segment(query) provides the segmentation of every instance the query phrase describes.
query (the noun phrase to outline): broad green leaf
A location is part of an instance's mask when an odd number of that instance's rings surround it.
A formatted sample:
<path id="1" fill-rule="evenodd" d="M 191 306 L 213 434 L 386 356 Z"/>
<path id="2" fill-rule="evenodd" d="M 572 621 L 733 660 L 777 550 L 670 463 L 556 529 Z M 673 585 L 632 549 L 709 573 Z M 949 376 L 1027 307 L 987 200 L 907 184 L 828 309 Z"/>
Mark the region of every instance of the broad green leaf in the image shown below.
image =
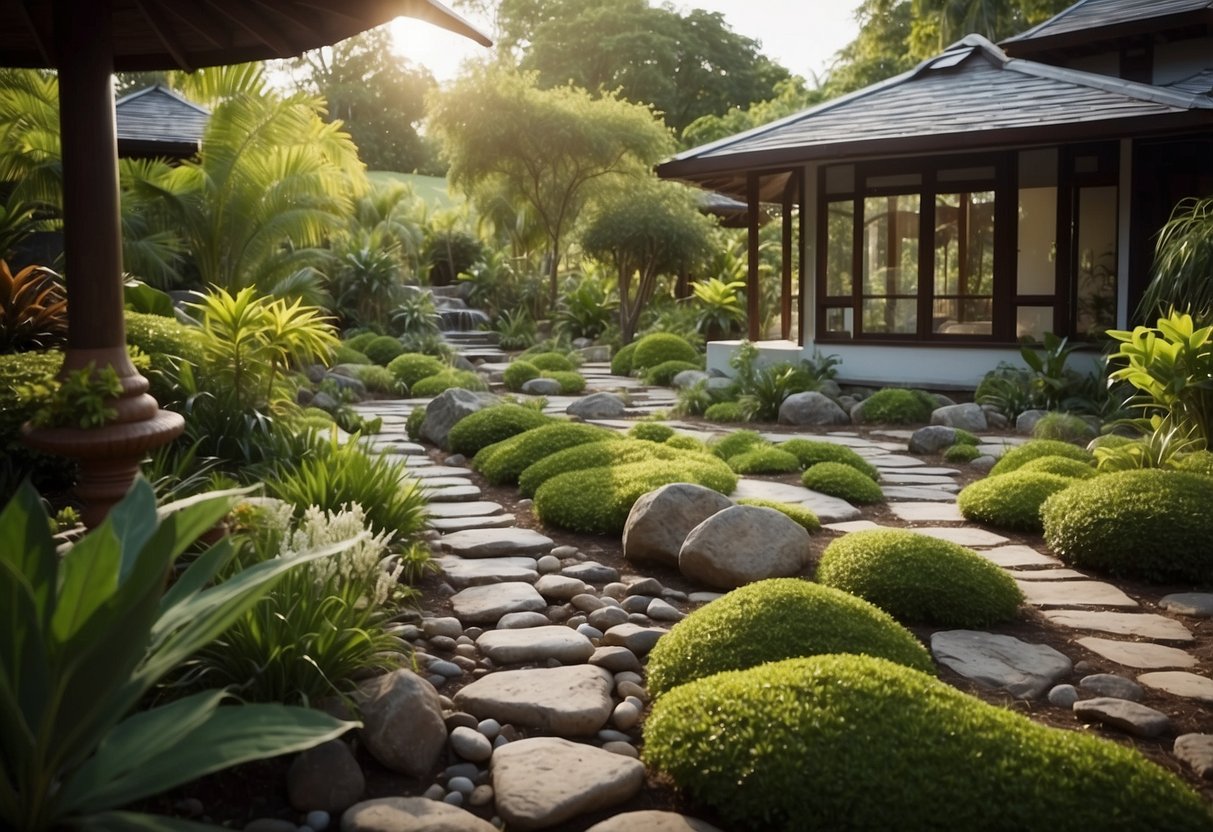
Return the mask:
<path id="1" fill-rule="evenodd" d="M 204 722 L 182 736 L 178 744 L 146 759 L 143 765 L 119 772 L 99 787 L 78 798 L 74 804 L 76 811 L 87 812 L 125 805 L 220 770 L 249 761 L 279 756 L 306 749 L 339 736 L 361 724 L 340 720 L 320 711 L 273 704 L 250 704 L 223 707 L 213 710 Z"/>
<path id="2" fill-rule="evenodd" d="M 57 643 L 64 644 L 88 622 L 93 613 L 117 591 L 122 554 L 121 544 L 115 534 L 112 521 L 107 518 L 102 524 L 94 529 L 67 552 L 60 568 L 60 587 L 55 611 L 52 617 L 51 634 Z"/>
<path id="3" fill-rule="evenodd" d="M 64 826 L 84 832 L 216 832 L 227 828 L 173 817 L 126 811 L 114 811 L 97 813 L 66 821 Z"/>
<path id="4" fill-rule="evenodd" d="M 179 603 L 187 597 L 202 590 L 213 581 L 218 573 L 234 554 L 235 549 L 229 538 L 224 538 L 194 560 L 176 580 L 161 599 L 161 609 L 166 610 Z"/>
<path id="5" fill-rule="evenodd" d="M 156 529 L 155 496 L 151 487 L 143 478 L 138 478 L 126 496 L 112 508 L 107 517 L 111 524 L 121 548 L 121 564 L 119 572 L 119 581 L 125 580 L 134 565 L 139 554 Z"/>
<path id="6" fill-rule="evenodd" d="M 26 481 L 0 513 L 0 560 L 10 564 L 17 574 L 23 576 L 36 606 L 41 629 L 48 630 L 56 585 L 56 572 L 58 561 L 47 515 L 37 491 Z M 0 613 L 5 608 L 0 602 Z"/>

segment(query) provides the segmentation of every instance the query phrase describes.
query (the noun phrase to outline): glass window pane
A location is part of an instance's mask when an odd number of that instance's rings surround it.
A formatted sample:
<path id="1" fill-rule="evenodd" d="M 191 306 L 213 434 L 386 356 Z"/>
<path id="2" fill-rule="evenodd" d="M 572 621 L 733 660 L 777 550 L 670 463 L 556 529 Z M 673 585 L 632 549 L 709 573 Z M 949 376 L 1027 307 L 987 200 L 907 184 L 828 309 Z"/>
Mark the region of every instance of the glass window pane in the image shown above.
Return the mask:
<path id="1" fill-rule="evenodd" d="M 863 331 L 868 334 L 915 334 L 917 330 L 917 298 L 868 298 L 863 301 Z"/>
<path id="2" fill-rule="evenodd" d="M 1080 188 L 1077 199 L 1078 219 L 1075 330 L 1078 334 L 1093 335 L 1115 326 L 1117 316 L 1117 188 L 1113 186 Z"/>
<path id="3" fill-rule="evenodd" d="M 1042 342 L 1044 334 L 1053 330 L 1054 310 L 1052 306 L 1019 306 L 1016 312 L 1016 340 L 1034 343 Z"/>
<path id="4" fill-rule="evenodd" d="M 848 307 L 842 308 L 826 308 L 825 315 L 825 334 L 834 337 L 852 337 L 854 330 L 854 310 Z"/>
<path id="5" fill-rule="evenodd" d="M 936 198 L 935 235 L 935 295 L 984 296 L 993 294 L 995 197 L 993 190 L 970 193 L 938 194 Z"/>
<path id="6" fill-rule="evenodd" d="M 831 202 L 827 204 L 826 293 L 827 297 L 851 296 L 853 290 L 853 278 L 854 204 L 852 200 Z"/>
<path id="7" fill-rule="evenodd" d="M 1016 294 L 1021 295 L 1054 295 L 1056 282 L 1055 273 L 1057 213 L 1057 187 L 1031 187 L 1019 189 L 1018 198 L 1018 226 L 1017 273 Z"/>
<path id="8" fill-rule="evenodd" d="M 919 208 L 919 195 L 870 196 L 864 200 L 863 275 L 863 290 L 865 295 L 879 295 L 916 294 L 918 290 Z"/>
<path id="9" fill-rule="evenodd" d="M 934 301 L 933 309 L 933 332 L 943 335 L 958 336 L 989 336 L 992 332 L 993 298 L 953 298 Z"/>

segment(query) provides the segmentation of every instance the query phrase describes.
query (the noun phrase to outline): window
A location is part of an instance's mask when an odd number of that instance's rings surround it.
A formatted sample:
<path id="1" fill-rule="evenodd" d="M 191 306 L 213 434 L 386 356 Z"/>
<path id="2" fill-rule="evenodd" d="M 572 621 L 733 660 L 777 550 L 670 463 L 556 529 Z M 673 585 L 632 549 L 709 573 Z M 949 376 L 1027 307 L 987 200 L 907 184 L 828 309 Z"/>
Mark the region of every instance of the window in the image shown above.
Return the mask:
<path id="1" fill-rule="evenodd" d="M 918 195 L 891 195 L 866 198 L 863 203 L 862 275 L 863 279 L 862 330 L 871 334 L 914 334 L 917 330 L 917 313 L 920 215 Z"/>

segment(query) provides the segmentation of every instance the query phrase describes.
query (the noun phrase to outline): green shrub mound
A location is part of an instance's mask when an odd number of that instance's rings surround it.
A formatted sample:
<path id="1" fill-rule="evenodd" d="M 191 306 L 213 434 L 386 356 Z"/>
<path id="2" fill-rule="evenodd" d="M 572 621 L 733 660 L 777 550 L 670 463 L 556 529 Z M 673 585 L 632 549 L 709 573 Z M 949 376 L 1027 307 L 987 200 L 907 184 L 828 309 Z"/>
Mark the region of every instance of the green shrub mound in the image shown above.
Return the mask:
<path id="1" fill-rule="evenodd" d="M 666 484 L 677 482 L 695 483 L 726 494 L 735 488 L 736 478 L 725 464 L 711 456 L 676 452 L 673 459 L 652 458 L 560 473 L 538 486 L 534 493 L 534 510 L 543 523 L 576 532 L 603 534 L 621 534 L 633 505 L 641 496 Z M 665 446 L 657 445 L 658 449 L 666 450 Z"/>
<path id="2" fill-rule="evenodd" d="M 865 399 L 860 411 L 862 423 L 915 424 L 929 422 L 933 411 L 938 407 L 937 401 L 930 395 L 923 391 L 900 388 L 883 388 Z"/>
<path id="3" fill-rule="evenodd" d="M 541 372 L 536 366 L 525 360 L 515 360 L 509 364 L 503 374 L 503 382 L 507 389 L 518 393 L 526 382 L 539 377 Z"/>
<path id="4" fill-rule="evenodd" d="M 800 463 L 797 457 L 776 447 L 763 447 L 753 449 L 731 457 L 727 461 L 728 465 L 737 473 L 742 475 L 775 474 L 796 472 L 800 470 Z"/>
<path id="5" fill-rule="evenodd" d="M 644 421 L 634 425 L 627 431 L 627 437 L 659 443 L 664 443 L 675 435 L 674 429 L 665 424 L 658 422 Z"/>
<path id="6" fill-rule="evenodd" d="M 1163 582 L 1203 583 L 1213 580 L 1213 559 L 1209 554 L 1209 541 L 1213 539 L 1213 479 L 1195 473 L 1160 469 L 1139 469 L 1105 474 L 1076 484 L 1046 501 L 1041 511 L 1046 544 L 1068 565 L 1097 569 L 1113 575 Z"/>
<path id="7" fill-rule="evenodd" d="M 851 593 L 869 601 L 904 623 L 962 627 L 980 627 L 1012 619 L 1023 598 L 1013 579 L 1004 571 L 971 550 L 957 544 L 908 531 L 880 529 L 850 533 L 832 542 L 821 556 L 816 577 L 819 582 Z"/>
<path id="8" fill-rule="evenodd" d="M 749 421 L 748 411 L 738 402 L 726 401 L 712 404 L 704 410 L 703 415 L 707 421 L 718 423 L 740 423 Z"/>
<path id="9" fill-rule="evenodd" d="M 413 397 L 431 397 L 436 396 L 448 389 L 458 388 L 476 391 L 486 390 L 487 386 L 478 373 L 471 371 L 448 369 L 440 373 L 421 379 L 412 386 L 410 392 Z"/>
<path id="10" fill-rule="evenodd" d="M 878 657 L 931 674 L 935 669 L 929 653 L 916 637 L 878 607 L 844 592 L 797 578 L 777 578 L 764 580 L 736 589 L 695 611 L 674 626 L 650 652 L 647 667 L 648 690 L 656 698 L 679 686 L 723 671 L 746 669 L 760 664 L 791 658 L 837 653 L 858 653 Z"/>
<path id="11" fill-rule="evenodd" d="M 397 379 L 387 368 L 367 363 L 366 365 L 359 365 L 355 375 L 365 386 L 370 391 L 385 394 L 397 392 L 399 388 Z"/>
<path id="12" fill-rule="evenodd" d="M 491 484 L 498 485 L 518 482 L 520 475 L 531 466 L 547 457 L 578 445 L 611 441 L 620 441 L 617 434 L 606 428 L 581 423 L 556 422 L 528 430 L 507 439 L 482 448 L 474 460 L 474 467 L 481 472 Z"/>
<path id="13" fill-rule="evenodd" d="M 813 511 L 805 506 L 760 498 L 740 498 L 734 501 L 741 505 L 749 505 L 774 509 L 784 514 L 811 533 L 819 532 L 821 528 L 820 519 Z"/>
<path id="14" fill-rule="evenodd" d="M 989 472 L 991 476 L 1008 473 L 1017 469 L 1029 461 L 1046 456 L 1062 456 L 1082 462 L 1091 463 L 1094 458 L 1091 452 L 1066 442 L 1054 440 L 1032 440 L 1023 445 L 1011 449 L 1002 456 Z"/>
<path id="15" fill-rule="evenodd" d="M 410 440 L 416 442 L 421 440 L 420 430 L 426 415 L 426 408 L 424 406 L 414 408 L 409 414 L 406 420 L 406 432 Z"/>
<path id="16" fill-rule="evenodd" d="M 1126 446 L 1135 443 L 1136 440 L 1130 437 L 1112 433 L 1099 436 L 1092 440 L 1088 445 L 1088 450 L 1093 451 L 1098 448 L 1102 448 L 1113 449 Z"/>
<path id="17" fill-rule="evenodd" d="M 380 337 L 379 333 L 369 330 L 357 334 L 343 340 L 343 345 L 347 346 L 356 351 L 363 352 L 368 344 Z"/>
<path id="18" fill-rule="evenodd" d="M 955 444 L 944 450 L 943 457 L 946 462 L 955 463 L 961 463 L 970 462 L 983 455 L 976 446 L 965 444 Z"/>
<path id="19" fill-rule="evenodd" d="M 827 442 L 802 439 L 792 439 L 780 443 L 777 447 L 796 456 L 803 467 L 808 468 L 823 462 L 833 462 L 847 465 L 862 473 L 874 481 L 879 478 L 879 471 L 849 447 Z"/>
<path id="20" fill-rule="evenodd" d="M 525 431 L 547 424 L 553 419 L 536 410 L 508 403 L 488 407 L 464 417 L 452 427 L 448 435 L 448 442 L 452 453 L 462 454 L 469 458 L 473 457 L 484 447 L 502 441 Z"/>
<path id="21" fill-rule="evenodd" d="M 755 431 L 749 430 L 737 430 L 710 443 L 709 447 L 712 453 L 718 457 L 725 460 L 729 458 L 765 446 L 770 448 L 771 444 Z"/>
<path id="22" fill-rule="evenodd" d="M 178 366 L 185 360 L 195 363 L 202 350 L 202 336 L 198 327 L 184 324 L 172 318 L 149 314 L 125 311 L 126 344 L 136 347 L 150 358 L 150 368 L 142 373 L 149 381 L 149 392 L 162 407 L 183 400 L 184 394 L 178 383 Z"/>
<path id="23" fill-rule="evenodd" d="M 983 702 L 925 674 L 880 658 L 854 655 L 824 655 L 783 661 L 716 675 L 678 687 L 658 699 L 644 725 L 644 763 L 667 775 L 693 799 L 716 809 L 731 829 L 788 832 L 807 830 L 911 830 L 956 829 L 1002 832 L 1042 829 L 1076 832 L 1144 829 L 1209 830 L 1213 825 L 1208 805 L 1180 780 L 1133 749 L 1083 733 L 1043 726 L 1020 714 Z"/>
<path id="24" fill-rule="evenodd" d="M 366 354 L 352 348 L 345 344 L 339 344 L 333 351 L 330 366 L 345 365 L 350 365 L 378 367 Z"/>
<path id="25" fill-rule="evenodd" d="M 664 362 L 648 369 L 644 373 L 643 378 L 644 384 L 651 385 L 668 386 L 672 384 L 675 376 L 687 370 L 697 370 L 701 369 L 698 363 L 678 360 Z"/>
<path id="26" fill-rule="evenodd" d="M 421 353 L 405 353 L 393 359 L 388 363 L 387 367 L 399 381 L 403 383 L 410 391 L 415 384 L 422 379 L 442 372 L 448 367 L 443 362 L 432 356 Z"/>
<path id="27" fill-rule="evenodd" d="M 1053 474 L 1074 479 L 1088 479 L 1096 475 L 1097 471 L 1092 464 L 1067 457 L 1051 455 L 1030 460 L 1018 468 L 1014 473 L 1036 472 Z"/>
<path id="28" fill-rule="evenodd" d="M 956 428 L 953 441 L 955 445 L 977 446 L 979 443 L 979 438 L 975 435 L 963 429 Z"/>
<path id="29" fill-rule="evenodd" d="M 1208 477 L 1213 477 L 1213 453 L 1205 449 L 1180 456 L 1172 462 L 1175 470 L 1198 474 Z"/>
<path id="30" fill-rule="evenodd" d="M 669 447 L 701 453 L 710 453 L 708 446 L 702 441 L 688 434 L 681 434 L 675 433 L 663 442 Z"/>
<path id="31" fill-rule="evenodd" d="M 632 356 L 632 370 L 644 371 L 670 361 L 680 361 L 693 363 L 698 367 L 699 354 L 695 347 L 679 336 L 671 333 L 655 333 L 644 336 L 636 342 L 636 348 Z"/>
<path id="32" fill-rule="evenodd" d="M 1074 484 L 1076 480 L 1062 475 L 1040 471 L 1026 471 L 1021 469 L 1011 473 L 982 479 L 967 486 L 957 495 L 957 505 L 963 516 L 968 520 L 1004 529 L 1041 532 L 1040 508 L 1048 497 Z"/>
<path id="33" fill-rule="evenodd" d="M 1097 436 L 1097 430 L 1085 420 L 1074 414 L 1055 412 L 1051 412 L 1042 417 L 1033 428 L 1032 436 L 1037 439 L 1054 440 L 1066 442 L 1080 442 L 1085 443 Z"/>
<path id="34" fill-rule="evenodd" d="M 365 345 L 361 351 L 373 362 L 378 365 L 385 366 L 405 352 L 404 348 L 399 339 L 392 336 L 383 335 L 375 338 Z"/>
<path id="35" fill-rule="evenodd" d="M 629 376 L 633 369 L 633 355 L 637 346 L 637 342 L 633 342 L 619 349 L 611 358 L 610 367 L 611 373 L 615 375 L 625 376 Z"/>
<path id="36" fill-rule="evenodd" d="M 541 373 L 541 377 L 557 381 L 560 386 L 560 394 L 565 395 L 574 395 L 583 391 L 586 386 L 586 381 L 580 373 L 574 370 L 568 371 L 545 371 Z"/>
<path id="37" fill-rule="evenodd" d="M 834 462 L 820 462 L 806 470 L 802 476 L 802 482 L 805 487 L 823 494 L 840 498 L 852 503 L 867 504 L 881 502 L 884 498 L 880 486 L 867 476 L 846 464 Z"/>
<path id="38" fill-rule="evenodd" d="M 576 366 L 566 355 L 555 352 L 543 352 L 524 356 L 524 360 L 539 370 L 551 372 L 560 371 L 564 372 L 576 370 Z"/>
<path id="39" fill-rule="evenodd" d="M 689 459 L 706 465 L 705 474 L 710 470 L 712 481 L 699 483 L 727 494 L 735 488 L 737 478 L 727 464 L 709 455 L 682 450 L 666 445 L 644 440 L 615 438 L 611 441 L 586 444 L 553 453 L 524 470 L 518 478 L 520 493 L 524 496 L 534 496 L 543 484 L 559 475 L 579 470 L 643 462 L 667 462 L 671 464 Z"/>

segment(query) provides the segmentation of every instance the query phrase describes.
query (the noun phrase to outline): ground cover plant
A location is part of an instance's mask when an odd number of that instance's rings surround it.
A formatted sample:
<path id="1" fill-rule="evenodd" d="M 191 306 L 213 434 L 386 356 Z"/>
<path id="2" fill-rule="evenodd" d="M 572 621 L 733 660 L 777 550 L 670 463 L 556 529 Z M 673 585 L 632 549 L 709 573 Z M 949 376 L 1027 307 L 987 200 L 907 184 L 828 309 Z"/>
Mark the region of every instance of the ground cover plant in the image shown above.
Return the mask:
<path id="1" fill-rule="evenodd" d="M 617 433 L 605 428 L 581 423 L 557 422 L 528 430 L 507 439 L 482 448 L 472 464 L 491 484 L 498 485 L 518 482 L 520 476 L 524 471 L 545 458 L 577 445 L 621 440 Z"/>
<path id="2" fill-rule="evenodd" d="M 735 430 L 711 442 L 709 446 L 712 453 L 723 460 L 754 449 L 772 445 L 757 432 L 750 430 Z"/>
<path id="3" fill-rule="evenodd" d="M 1042 472 L 1077 479 L 1089 479 L 1097 474 L 1096 468 L 1089 462 L 1085 462 L 1067 457 L 1057 456 L 1043 456 L 1026 462 L 1013 473 Z"/>
<path id="4" fill-rule="evenodd" d="M 697 801 L 716 809 L 731 828 L 775 832 L 811 829 L 978 829 L 1011 832 L 1045 827 L 1064 830 L 1161 828 L 1205 831 L 1213 822 L 1206 803 L 1178 779 L 1132 749 L 1082 733 L 1045 727 L 1006 709 L 984 703 L 924 673 L 875 657 L 850 655 L 827 655 L 787 660 L 714 675 L 674 688 L 656 701 L 644 727 L 644 761 Z"/>
<path id="5" fill-rule="evenodd" d="M 386 366 L 405 387 L 411 391 L 412 387 L 422 379 L 439 373 L 447 369 L 447 365 L 435 357 L 420 353 L 404 353 L 391 360 Z"/>
<path id="6" fill-rule="evenodd" d="M 559 385 L 561 395 L 575 395 L 584 391 L 586 384 L 584 377 L 578 372 L 574 370 L 564 371 L 556 370 L 554 371 L 543 371 L 540 377 L 555 380 Z"/>
<path id="7" fill-rule="evenodd" d="M 656 698 L 685 683 L 728 670 L 741 670 L 771 661 L 831 653 L 860 653 L 879 657 L 932 674 L 935 668 L 928 652 L 913 635 L 882 610 L 848 593 L 796 578 L 776 578 L 757 582 L 734 590 L 700 608 L 675 625 L 650 652 L 647 667 L 648 690 Z"/>
<path id="8" fill-rule="evenodd" d="M 1208 509 L 1213 502 L 1213 479 L 1194 473 L 1161 469 L 1142 469 L 1109 473 L 1078 483 L 1046 500 L 1041 511 L 1045 541 L 1053 552 L 1070 566 L 1098 569 L 1109 574 L 1162 582 L 1170 581 L 1204 583 L 1213 580 L 1213 560 L 1208 557 L 1209 540 L 1213 538 L 1213 520 Z"/>
<path id="9" fill-rule="evenodd" d="M 741 498 L 734 501 L 740 505 L 749 505 L 774 509 L 784 514 L 811 533 L 815 533 L 821 529 L 820 519 L 813 511 L 804 506 L 772 500 L 757 498 Z"/>
<path id="10" fill-rule="evenodd" d="M 541 372 L 539 368 L 528 361 L 519 359 L 511 362 L 503 374 L 503 382 L 507 389 L 516 392 L 520 391 L 526 382 L 539 377 Z"/>
<path id="11" fill-rule="evenodd" d="M 576 367 L 570 359 L 564 354 L 555 352 L 544 352 L 522 356 L 524 360 L 541 371 L 575 371 Z"/>
<path id="12" fill-rule="evenodd" d="M 731 401 L 715 403 L 706 408 L 702 416 L 709 421 L 719 423 L 741 423 L 749 421 L 749 413 L 740 403 Z"/>
<path id="13" fill-rule="evenodd" d="M 449 389 L 456 388 L 477 391 L 487 390 L 487 385 L 477 372 L 472 371 L 449 368 L 421 379 L 411 386 L 410 392 L 412 396 L 424 398 L 434 397 Z"/>
<path id="14" fill-rule="evenodd" d="M 643 380 L 645 384 L 650 385 L 670 386 L 675 376 L 682 372 L 689 370 L 702 370 L 697 362 L 674 360 L 665 362 L 645 370 Z"/>
<path id="15" fill-rule="evenodd" d="M 847 465 L 862 473 L 874 481 L 879 478 L 879 473 L 873 466 L 851 448 L 828 442 L 795 438 L 778 444 L 780 449 L 796 456 L 806 469 L 822 462 L 833 462 Z"/>
<path id="16" fill-rule="evenodd" d="M 970 462 L 976 459 L 982 455 L 981 451 L 975 446 L 966 444 L 955 444 L 945 449 L 943 455 L 944 461 L 952 463 L 961 463 Z"/>
<path id="17" fill-rule="evenodd" d="M 448 435 L 448 443 L 452 453 L 462 454 L 470 458 L 475 456 L 482 448 L 523 432 L 553 422 L 552 418 L 534 409 L 510 403 L 504 403 L 482 409 L 463 418 L 453 426 Z"/>
<path id="18" fill-rule="evenodd" d="M 1085 443 L 1097 436 L 1097 430 L 1089 423 L 1079 416 L 1068 413 L 1053 412 L 1046 415 L 1039 420 L 1033 428 L 1032 433 L 1032 438 L 1054 440 L 1072 443 Z"/>
<path id="19" fill-rule="evenodd" d="M 381 366 L 387 366 L 393 360 L 403 354 L 405 350 L 399 339 L 388 335 L 374 337 L 360 350 L 374 363 Z"/>
<path id="20" fill-rule="evenodd" d="M 755 448 L 728 458 L 727 463 L 735 472 L 742 475 L 775 474 L 796 472 L 800 470 L 800 463 L 797 457 L 775 446 Z"/>
<path id="21" fill-rule="evenodd" d="M 670 462 L 688 458 L 696 459 L 703 457 L 719 474 L 722 481 L 736 481 L 736 477 L 726 464 L 714 457 L 651 441 L 620 437 L 616 435 L 608 439 L 584 443 L 545 455 L 521 472 L 518 478 L 520 493 L 524 496 L 534 496 L 539 487 L 555 476 L 574 471 L 642 461 Z"/>
<path id="22" fill-rule="evenodd" d="M 1082 462 L 1091 462 L 1094 458 L 1093 453 L 1065 441 L 1047 440 L 1034 440 L 1009 450 L 1003 455 L 989 472 L 992 477 L 1016 470 L 1028 461 L 1047 456 L 1062 456 Z"/>
<path id="23" fill-rule="evenodd" d="M 939 406 L 934 397 L 924 391 L 899 388 L 885 388 L 874 393 L 864 400 L 860 412 L 863 423 L 918 424 L 929 422 L 932 412 Z"/>
<path id="24" fill-rule="evenodd" d="M 675 435 L 674 429 L 660 422 L 641 421 L 635 424 L 627 432 L 628 437 L 652 442 L 663 443 L 667 441 Z"/>
<path id="25" fill-rule="evenodd" d="M 676 335 L 668 333 L 652 333 L 637 340 L 635 349 L 631 354 L 631 365 L 628 371 L 644 371 L 670 361 L 681 361 L 699 365 L 699 351 L 684 339 Z"/>
<path id="26" fill-rule="evenodd" d="M 1074 484 L 1075 479 L 1041 470 L 1031 471 L 1021 469 L 997 476 L 990 476 L 966 486 L 957 496 L 957 506 L 966 519 L 1003 529 L 1040 532 L 1042 528 L 1040 509 L 1046 499 Z M 1054 457 L 1079 466 L 1092 473 L 1091 469 L 1073 460 Z M 1033 462 L 1041 462 L 1051 458 L 1041 458 Z"/>
<path id="27" fill-rule="evenodd" d="M 611 373 L 615 375 L 626 376 L 631 375 L 633 368 L 633 358 L 638 342 L 632 342 L 622 347 L 613 354 L 610 364 Z"/>
<path id="28" fill-rule="evenodd" d="M 991 562 L 963 546 L 904 530 L 880 529 L 850 533 L 830 543 L 820 559 L 816 576 L 819 582 L 854 594 L 871 602 L 904 623 L 962 627 L 981 627 L 1012 619 L 1022 601 L 1022 594 L 1011 577 Z"/>
<path id="29" fill-rule="evenodd" d="M 805 487 L 823 494 L 840 498 L 852 503 L 867 504 L 884 501 L 884 495 L 879 485 L 869 477 L 847 464 L 836 462 L 819 462 L 803 472 L 801 480 Z"/>

